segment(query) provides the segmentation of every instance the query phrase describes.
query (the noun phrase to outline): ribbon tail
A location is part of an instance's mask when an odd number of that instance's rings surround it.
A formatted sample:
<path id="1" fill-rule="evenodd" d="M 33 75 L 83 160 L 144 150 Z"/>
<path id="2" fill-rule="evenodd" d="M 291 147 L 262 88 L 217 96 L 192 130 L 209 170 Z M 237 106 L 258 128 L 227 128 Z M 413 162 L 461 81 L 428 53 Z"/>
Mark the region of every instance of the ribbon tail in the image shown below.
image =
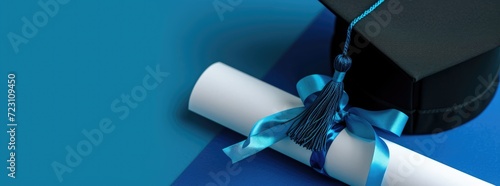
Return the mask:
<path id="1" fill-rule="evenodd" d="M 233 163 L 235 163 L 244 159 L 261 151 L 286 137 L 286 132 L 290 126 L 290 124 L 282 124 L 284 125 L 274 127 L 270 129 L 266 130 L 262 132 L 257 135 L 251 136 L 248 139 L 250 142 L 244 146 L 247 140 L 245 140 L 227 147 L 223 149 L 224 153 L 231 159 Z"/>
<path id="2" fill-rule="evenodd" d="M 364 117 L 358 116 L 350 113 L 346 119 L 346 125 L 347 131 L 355 136 L 367 141 L 373 141 L 373 154 L 371 158 L 371 162 L 369 171 L 366 183 L 366 185 L 381 185 L 384 176 L 386 171 L 389 160 L 389 150 L 387 146 L 384 141 L 380 139 L 369 121 Z"/>
<path id="3" fill-rule="evenodd" d="M 287 137 L 286 132 L 290 128 L 291 124 L 286 122 L 300 113 L 304 109 L 302 107 L 295 108 L 276 113 L 266 117 L 260 120 L 255 124 L 250 133 L 249 137 L 245 140 L 235 144 L 227 147 L 223 149 L 224 153 L 231 159 L 233 163 L 237 162 L 259 152 L 264 149 L 270 146 L 286 137 Z"/>
<path id="4" fill-rule="evenodd" d="M 366 185 L 370 185 L 377 186 L 382 185 L 382 183 L 389 161 L 389 156 L 390 156 L 388 147 L 387 146 L 384 141 L 377 136 L 375 139 L 374 150 L 372 159 Z"/>
<path id="5" fill-rule="evenodd" d="M 296 107 L 298 108 L 294 108 L 282 111 L 268 116 L 262 119 L 261 119 L 255 123 L 248 136 L 249 138 L 247 138 L 243 144 L 243 147 L 246 147 L 251 142 L 252 138 L 250 138 L 250 137 L 258 134 L 262 132 L 277 126 L 282 125 L 289 120 L 299 114 L 303 109 L 303 107 Z"/>

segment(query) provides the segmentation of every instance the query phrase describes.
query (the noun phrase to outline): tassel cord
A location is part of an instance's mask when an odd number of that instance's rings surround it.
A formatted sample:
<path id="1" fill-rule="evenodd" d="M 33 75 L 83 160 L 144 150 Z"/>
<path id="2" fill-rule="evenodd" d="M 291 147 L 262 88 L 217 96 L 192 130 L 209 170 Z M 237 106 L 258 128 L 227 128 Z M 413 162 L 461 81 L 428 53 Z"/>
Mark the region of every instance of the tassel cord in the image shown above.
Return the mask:
<path id="1" fill-rule="evenodd" d="M 379 0 L 374 4 L 369 8 L 370 9 L 365 10 L 362 14 L 357 17 L 352 21 L 351 22 L 348 28 L 346 35 L 346 40 L 344 44 L 343 52 L 342 54 L 346 56 L 347 56 L 348 49 L 350 42 L 351 37 L 351 33 L 353 28 L 358 22 L 369 14 L 374 10 L 381 4 L 385 1 L 383 0 Z"/>

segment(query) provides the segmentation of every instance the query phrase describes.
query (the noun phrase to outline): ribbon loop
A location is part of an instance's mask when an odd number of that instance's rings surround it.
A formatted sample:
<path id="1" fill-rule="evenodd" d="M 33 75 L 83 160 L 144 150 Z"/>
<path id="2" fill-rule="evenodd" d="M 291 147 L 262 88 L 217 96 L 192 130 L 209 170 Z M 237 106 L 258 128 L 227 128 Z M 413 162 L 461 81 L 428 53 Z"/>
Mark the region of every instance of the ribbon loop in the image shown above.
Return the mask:
<path id="1" fill-rule="evenodd" d="M 331 80 L 331 78 L 327 76 L 314 74 L 315 75 L 310 75 L 305 77 L 298 81 L 297 85 L 296 83 L 296 88 L 299 95 L 303 103 L 306 103 L 306 99 L 311 96 L 316 94 L 313 94 L 320 91 L 321 91 L 326 84 Z M 312 99 L 313 100 L 316 98 Z"/>
<path id="2" fill-rule="evenodd" d="M 348 112 L 351 114 L 359 116 L 363 118 L 373 126 L 374 126 L 385 131 L 390 132 L 398 136 L 400 136 L 409 117 L 403 113 L 399 111 L 394 109 L 390 109 L 377 111 L 370 111 L 355 107 L 352 108 L 350 108 Z"/>

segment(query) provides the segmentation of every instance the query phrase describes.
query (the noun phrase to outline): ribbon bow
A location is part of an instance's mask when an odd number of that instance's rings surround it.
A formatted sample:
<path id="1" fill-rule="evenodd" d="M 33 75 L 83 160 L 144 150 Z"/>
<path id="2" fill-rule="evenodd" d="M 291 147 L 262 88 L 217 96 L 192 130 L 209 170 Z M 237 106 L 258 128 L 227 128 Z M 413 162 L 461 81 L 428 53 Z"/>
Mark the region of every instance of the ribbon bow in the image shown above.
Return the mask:
<path id="1" fill-rule="evenodd" d="M 370 111 L 355 107 L 348 107 L 348 95 L 344 91 L 339 106 L 339 110 L 335 116 L 334 123 L 327 133 L 327 147 L 329 148 L 331 144 L 338 134 L 344 129 L 354 136 L 370 141 L 374 141 L 372 158 L 369 172 L 367 180 L 367 184 L 374 185 L 381 185 L 389 160 L 389 149 L 383 140 L 377 135 L 373 126 L 396 135 L 400 136 L 408 118 L 405 114 L 395 109 L 391 109 L 376 111 Z M 297 83 L 297 89 L 300 97 L 305 106 L 285 110 L 265 117 L 255 123 L 247 139 L 223 149 L 226 155 L 230 157 L 233 163 L 237 162 L 258 152 L 287 137 L 286 132 L 292 123 L 290 120 L 294 118 L 299 114 L 315 100 L 318 92 L 322 89 L 331 78 L 327 76 L 314 74 L 303 78 Z M 323 169 L 328 148 L 324 151 L 313 151 L 310 160 L 310 164 L 314 169 L 323 174 L 330 175 Z"/>

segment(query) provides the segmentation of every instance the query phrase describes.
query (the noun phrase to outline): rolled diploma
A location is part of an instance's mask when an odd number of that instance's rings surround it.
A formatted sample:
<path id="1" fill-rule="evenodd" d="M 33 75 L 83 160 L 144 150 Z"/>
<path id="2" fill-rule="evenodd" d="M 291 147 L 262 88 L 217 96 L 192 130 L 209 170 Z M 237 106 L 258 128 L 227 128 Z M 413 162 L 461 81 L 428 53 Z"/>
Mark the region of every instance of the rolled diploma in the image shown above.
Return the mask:
<path id="1" fill-rule="evenodd" d="M 198 80 L 194 87 L 189 100 L 189 110 L 190 110 L 241 134 L 248 135 L 255 122 L 267 116 L 283 110 L 303 106 L 301 100 L 297 97 L 226 65 L 221 62 L 217 62 L 208 67 Z M 390 152 L 390 160 L 383 181 L 383 185 L 492 185 L 486 182 L 431 159 L 387 140 L 383 139 L 386 143 Z M 332 143 L 327 154 L 324 168 L 329 175 L 349 185 L 364 185 L 367 177 L 371 159 L 373 153 L 370 147 L 373 142 L 365 141 L 355 137 L 343 130 Z M 296 144 L 287 137 L 270 147 L 273 149 L 309 166 L 311 151 Z"/>

